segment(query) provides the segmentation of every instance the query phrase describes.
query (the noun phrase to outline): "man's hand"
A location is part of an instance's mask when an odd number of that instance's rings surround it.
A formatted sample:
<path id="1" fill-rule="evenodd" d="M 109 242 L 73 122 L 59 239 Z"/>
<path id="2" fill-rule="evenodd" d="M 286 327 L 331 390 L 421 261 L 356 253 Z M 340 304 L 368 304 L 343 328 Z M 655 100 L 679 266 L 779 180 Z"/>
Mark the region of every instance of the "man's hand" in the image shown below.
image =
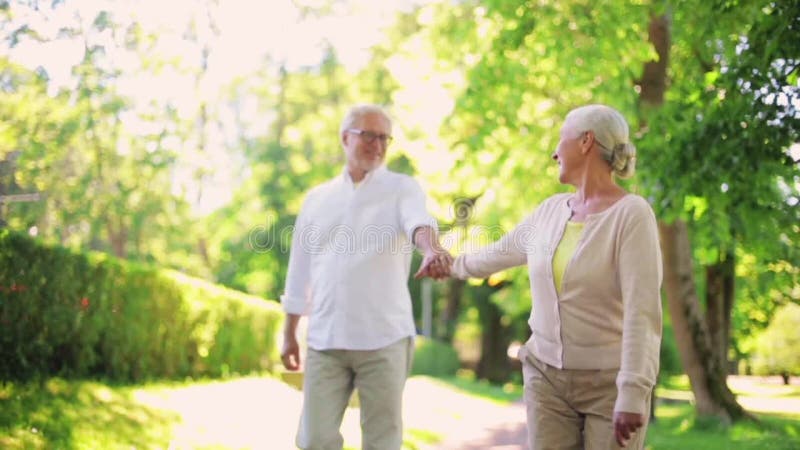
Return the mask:
<path id="1" fill-rule="evenodd" d="M 431 277 L 435 279 L 441 279 L 449 276 L 453 258 L 439 243 L 436 232 L 431 226 L 419 226 L 414 232 L 413 237 L 413 243 L 423 252 L 424 257 L 419 269 L 415 274 L 415 278 L 419 279 L 425 276 Z"/>
<path id="2" fill-rule="evenodd" d="M 287 370 L 294 371 L 298 370 L 300 367 L 300 354 L 298 342 L 294 334 L 285 334 L 283 346 L 281 353 L 281 359 L 284 366 Z"/>
<path id="3" fill-rule="evenodd" d="M 621 412 L 615 411 L 613 417 L 614 434 L 617 442 L 620 446 L 625 447 L 632 434 L 644 425 L 644 417 L 642 414 L 626 412 Z"/>
<path id="4" fill-rule="evenodd" d="M 450 269 L 453 262 L 453 258 L 448 251 L 440 247 L 436 246 L 436 247 L 426 252 L 418 271 L 414 275 L 416 279 L 417 279 L 427 276 L 439 280 L 450 276 Z"/>
<path id="5" fill-rule="evenodd" d="M 301 364 L 299 347 L 296 336 L 298 324 L 300 319 L 300 315 L 287 313 L 285 318 L 283 335 L 284 335 L 281 357 L 282 362 L 285 368 L 291 371 L 295 371 L 299 369 Z"/>

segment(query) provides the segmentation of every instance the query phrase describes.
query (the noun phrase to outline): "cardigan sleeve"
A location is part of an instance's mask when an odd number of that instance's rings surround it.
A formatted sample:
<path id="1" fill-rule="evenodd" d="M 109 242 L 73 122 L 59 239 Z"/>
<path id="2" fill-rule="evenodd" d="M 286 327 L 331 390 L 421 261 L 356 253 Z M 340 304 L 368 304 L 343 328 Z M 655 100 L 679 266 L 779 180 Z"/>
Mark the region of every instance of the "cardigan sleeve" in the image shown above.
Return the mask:
<path id="1" fill-rule="evenodd" d="M 653 211 L 644 199 L 640 199 L 631 210 L 620 237 L 618 276 L 621 288 L 623 307 L 623 328 L 620 370 L 617 377 L 618 394 L 614 411 L 649 414 L 645 407 L 647 399 L 655 385 L 659 366 L 659 357 L 662 327 L 662 313 L 660 291 L 662 279 L 662 261 L 656 220 Z"/>
<path id="2" fill-rule="evenodd" d="M 530 241 L 533 232 L 532 219 L 536 212 L 534 213 L 508 233 L 492 244 L 483 247 L 474 252 L 462 254 L 455 258 L 451 271 L 452 276 L 460 279 L 473 278 L 484 278 L 492 274 L 505 269 L 526 264 L 527 260 L 527 246 Z"/>

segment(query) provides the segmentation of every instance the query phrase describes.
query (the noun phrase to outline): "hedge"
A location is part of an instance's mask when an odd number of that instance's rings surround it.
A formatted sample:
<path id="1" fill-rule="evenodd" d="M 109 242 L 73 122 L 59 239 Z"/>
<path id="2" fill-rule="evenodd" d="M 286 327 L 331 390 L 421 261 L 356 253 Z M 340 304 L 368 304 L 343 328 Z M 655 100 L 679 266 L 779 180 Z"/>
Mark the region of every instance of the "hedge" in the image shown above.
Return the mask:
<path id="1" fill-rule="evenodd" d="M 415 350 L 412 368 L 412 375 L 427 375 L 439 377 L 443 377 L 454 376 L 460 367 L 460 361 L 457 352 L 451 345 L 421 336 L 417 336 L 415 340 Z"/>
<path id="2" fill-rule="evenodd" d="M 283 319 L 278 304 L 176 273 L 126 262 L 103 255 L 75 253 L 61 247 L 45 245 L 22 234 L 0 229 L 0 380 L 21 381 L 57 375 L 76 378 L 93 377 L 122 381 L 139 381 L 145 379 L 214 376 L 272 369 L 277 360 L 276 335 Z"/>

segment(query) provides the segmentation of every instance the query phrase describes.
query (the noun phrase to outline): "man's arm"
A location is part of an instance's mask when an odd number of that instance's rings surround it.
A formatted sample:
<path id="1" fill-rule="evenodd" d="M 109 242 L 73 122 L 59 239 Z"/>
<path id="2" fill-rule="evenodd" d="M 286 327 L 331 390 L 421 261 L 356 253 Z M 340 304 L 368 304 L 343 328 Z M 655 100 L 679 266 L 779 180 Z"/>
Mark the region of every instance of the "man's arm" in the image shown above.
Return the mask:
<path id="1" fill-rule="evenodd" d="M 423 253 L 424 257 L 419 269 L 415 274 L 415 278 L 419 279 L 425 276 L 429 276 L 435 279 L 441 279 L 449 276 L 453 259 L 449 252 L 440 245 L 436 231 L 430 226 L 424 225 L 415 229 L 413 237 L 413 242 L 419 250 Z"/>
<path id="2" fill-rule="evenodd" d="M 308 247 L 309 243 L 303 239 L 306 221 L 305 216 L 308 199 L 307 197 L 295 223 L 295 229 L 293 234 L 286 279 L 285 293 L 281 297 L 281 302 L 285 312 L 284 339 L 281 355 L 281 359 L 285 368 L 289 370 L 298 370 L 300 366 L 300 354 L 297 339 L 297 328 L 300 317 L 310 312 L 311 302 L 309 289 L 310 281 L 311 254 Z"/>
<path id="3" fill-rule="evenodd" d="M 301 316 L 297 314 L 286 313 L 284 327 L 284 341 L 281 353 L 281 359 L 285 368 L 292 371 L 298 370 L 300 366 L 300 357 L 299 346 L 296 334 L 297 327 Z"/>

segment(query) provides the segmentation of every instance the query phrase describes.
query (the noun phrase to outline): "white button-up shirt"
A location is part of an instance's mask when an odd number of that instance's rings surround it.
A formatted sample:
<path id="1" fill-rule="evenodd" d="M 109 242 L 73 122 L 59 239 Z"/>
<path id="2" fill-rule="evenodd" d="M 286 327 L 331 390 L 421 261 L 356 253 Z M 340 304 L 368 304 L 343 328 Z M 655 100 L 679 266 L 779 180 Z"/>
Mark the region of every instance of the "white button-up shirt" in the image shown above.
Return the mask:
<path id="1" fill-rule="evenodd" d="M 312 189 L 307 195 L 295 224 L 285 289 L 281 302 L 286 313 L 309 316 L 307 343 L 314 350 L 340 349 L 355 350 L 372 350 L 384 347 L 402 338 L 415 334 L 408 280 L 413 249 L 412 237 L 415 229 L 421 226 L 430 226 L 436 229 L 437 223 L 426 210 L 426 200 L 420 185 L 409 176 L 389 171 L 383 166 L 371 172 L 356 186 L 346 170 L 339 176 Z"/>

